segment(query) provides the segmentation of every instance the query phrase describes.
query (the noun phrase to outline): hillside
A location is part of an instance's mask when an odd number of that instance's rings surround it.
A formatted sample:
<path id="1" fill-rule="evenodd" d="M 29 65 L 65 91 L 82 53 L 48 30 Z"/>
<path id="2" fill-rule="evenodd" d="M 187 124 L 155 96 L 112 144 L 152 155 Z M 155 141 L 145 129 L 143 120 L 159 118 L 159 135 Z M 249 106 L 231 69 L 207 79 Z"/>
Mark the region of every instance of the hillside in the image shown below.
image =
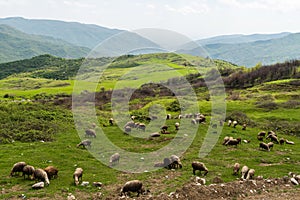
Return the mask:
<path id="1" fill-rule="evenodd" d="M 0 25 L 0 63 L 17 60 L 28 58 L 39 55 L 44 54 L 50 54 L 61 57 L 70 58 L 74 58 L 83 57 L 90 51 L 88 48 L 75 46 L 62 40 L 44 36 L 27 34 L 10 27 L 6 25 Z"/>
<path id="2" fill-rule="evenodd" d="M 266 40 L 245 43 L 227 44 L 220 43 L 212 44 L 208 44 L 203 47 L 208 51 L 211 58 L 217 59 L 221 59 L 229 61 L 243 66 L 252 67 L 260 62 L 263 64 L 273 64 L 279 62 L 283 62 L 287 60 L 298 59 L 300 58 L 300 33 L 296 33 L 294 34 L 290 34 L 281 38 Z"/>

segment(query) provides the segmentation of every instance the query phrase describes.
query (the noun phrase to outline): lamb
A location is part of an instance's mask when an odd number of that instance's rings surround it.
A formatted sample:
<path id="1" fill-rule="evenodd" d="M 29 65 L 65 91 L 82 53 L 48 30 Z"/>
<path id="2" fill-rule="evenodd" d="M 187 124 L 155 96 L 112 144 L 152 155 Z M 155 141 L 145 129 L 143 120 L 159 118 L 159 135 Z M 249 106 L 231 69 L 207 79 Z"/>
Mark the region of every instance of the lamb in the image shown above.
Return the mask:
<path id="1" fill-rule="evenodd" d="M 270 151 L 269 145 L 263 142 L 260 142 L 259 144 L 259 148 L 261 148 L 265 150 Z"/>
<path id="2" fill-rule="evenodd" d="M 114 124 L 114 119 L 112 118 L 109 119 L 109 123 L 112 127 Z"/>
<path id="3" fill-rule="evenodd" d="M 37 181 L 42 181 L 46 183 L 48 185 L 50 184 L 47 173 L 42 169 L 37 169 L 34 171 L 33 178 L 39 180 Z"/>
<path id="4" fill-rule="evenodd" d="M 233 167 L 233 174 L 236 175 L 237 175 L 240 169 L 240 164 L 239 163 L 235 163 Z"/>
<path id="5" fill-rule="evenodd" d="M 28 179 L 31 175 L 31 179 L 34 173 L 35 169 L 34 167 L 30 165 L 27 165 L 23 167 L 23 175 L 25 180 L 25 175 L 29 176 L 28 177 Z"/>
<path id="6" fill-rule="evenodd" d="M 232 121 L 230 120 L 228 120 L 228 126 L 230 127 L 232 125 Z"/>
<path id="7" fill-rule="evenodd" d="M 246 130 L 247 125 L 248 124 L 244 123 L 242 129 L 242 130 Z"/>
<path id="8" fill-rule="evenodd" d="M 235 127 L 239 124 L 238 123 L 237 121 L 233 121 L 232 124 L 233 124 L 233 128 L 237 128 Z"/>
<path id="9" fill-rule="evenodd" d="M 175 168 L 173 169 L 180 167 L 178 168 L 182 168 L 182 164 L 180 158 L 179 157 L 175 155 L 171 155 L 170 160 L 171 158 L 171 162 L 172 168 Z"/>
<path id="10" fill-rule="evenodd" d="M 85 136 L 88 137 L 92 137 L 96 138 L 96 134 L 95 130 L 91 129 L 87 129 L 86 131 L 85 129 Z"/>
<path id="11" fill-rule="evenodd" d="M 241 138 L 236 138 L 238 139 L 229 139 L 225 144 L 225 146 L 230 145 L 235 145 L 237 148 L 237 145 L 241 143 Z"/>
<path id="12" fill-rule="evenodd" d="M 175 124 L 175 129 L 178 130 L 179 130 L 179 127 L 180 125 L 177 121 Z"/>
<path id="13" fill-rule="evenodd" d="M 268 145 L 269 149 L 273 148 L 274 144 L 273 142 L 270 142 L 266 145 Z"/>
<path id="14" fill-rule="evenodd" d="M 84 147 L 91 147 L 91 141 L 87 139 L 82 141 L 78 144 L 77 143 L 77 147 L 83 146 Z"/>
<path id="15" fill-rule="evenodd" d="M 49 166 L 44 169 L 44 170 L 47 174 L 49 179 L 56 178 L 58 177 L 58 169 L 53 166 Z"/>
<path id="16" fill-rule="evenodd" d="M 254 169 L 250 169 L 248 172 L 246 179 L 249 180 L 249 179 L 253 179 L 255 171 Z"/>
<path id="17" fill-rule="evenodd" d="M 270 138 L 272 142 L 274 142 L 278 144 L 279 144 L 279 142 L 278 137 L 274 134 L 269 134 L 266 138 L 266 139 Z"/>
<path id="18" fill-rule="evenodd" d="M 242 177 L 241 175 L 241 179 L 244 179 L 242 180 L 246 179 L 249 169 L 248 166 L 243 166 L 241 171 Z"/>
<path id="19" fill-rule="evenodd" d="M 201 171 L 204 171 L 204 177 L 208 172 L 208 170 L 204 163 L 196 161 L 193 161 L 192 163 L 193 173 L 195 175 L 196 170 L 199 170 L 200 172 L 201 175 Z"/>
<path id="20" fill-rule="evenodd" d="M 167 120 L 171 119 L 171 114 L 167 114 L 166 118 Z"/>
<path id="21" fill-rule="evenodd" d="M 125 183 L 121 190 L 121 193 L 120 195 L 121 197 L 124 193 L 125 197 L 128 193 L 133 192 L 137 192 L 137 198 L 143 191 L 144 193 L 144 191 L 142 187 L 143 185 L 141 181 L 137 180 L 131 180 L 133 181 L 129 181 Z"/>
<path id="22" fill-rule="evenodd" d="M 11 170 L 10 175 L 11 176 L 12 176 L 17 172 L 23 172 L 23 168 L 27 165 L 25 162 L 18 162 L 14 164 Z"/>
<path id="23" fill-rule="evenodd" d="M 120 155 L 119 153 L 117 153 L 113 154 L 110 158 L 110 162 L 109 160 L 110 167 L 111 167 L 117 163 L 119 163 Z"/>
<path id="24" fill-rule="evenodd" d="M 73 177 L 75 185 L 77 186 L 79 184 L 79 180 L 80 178 L 82 182 L 83 169 L 81 168 L 76 168 L 74 174 L 73 172 Z"/>

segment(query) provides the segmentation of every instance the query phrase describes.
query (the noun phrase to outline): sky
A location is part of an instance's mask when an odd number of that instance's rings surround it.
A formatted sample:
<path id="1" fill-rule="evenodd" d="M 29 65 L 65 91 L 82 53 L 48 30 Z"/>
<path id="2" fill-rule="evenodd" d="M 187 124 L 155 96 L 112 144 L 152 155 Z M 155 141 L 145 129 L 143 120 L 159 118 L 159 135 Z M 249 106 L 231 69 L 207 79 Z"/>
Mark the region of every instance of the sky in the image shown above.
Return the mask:
<path id="1" fill-rule="evenodd" d="M 144 28 L 160 28 L 175 31 L 193 39 L 200 39 L 219 35 L 238 34 L 270 33 L 289 32 L 300 32 L 300 0 L 0 0 L 0 18 L 20 16 L 21 17 L 33 19 L 51 19 L 67 21 L 74 21 L 89 24 L 95 24 L 110 28 L 116 28 L 126 30 L 132 30 Z"/>

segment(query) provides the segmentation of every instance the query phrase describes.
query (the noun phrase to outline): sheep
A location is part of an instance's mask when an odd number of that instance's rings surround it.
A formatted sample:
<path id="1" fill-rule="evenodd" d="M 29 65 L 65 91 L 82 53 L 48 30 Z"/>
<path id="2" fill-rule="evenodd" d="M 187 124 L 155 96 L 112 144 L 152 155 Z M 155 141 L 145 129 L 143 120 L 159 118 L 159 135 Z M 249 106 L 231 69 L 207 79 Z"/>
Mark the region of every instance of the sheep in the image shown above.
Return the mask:
<path id="1" fill-rule="evenodd" d="M 269 151 L 270 151 L 269 145 L 263 142 L 260 142 L 259 144 L 259 148 Z"/>
<path id="2" fill-rule="evenodd" d="M 73 174 L 74 184 L 77 186 L 79 184 L 79 180 L 80 178 L 82 182 L 83 170 L 82 168 L 76 168 L 74 173 Z"/>
<path id="3" fill-rule="evenodd" d="M 110 162 L 109 160 L 110 167 L 111 167 L 117 163 L 119 163 L 120 158 L 120 154 L 118 153 L 113 154 L 110 158 Z"/>
<path id="4" fill-rule="evenodd" d="M 184 117 L 181 115 L 182 114 L 178 115 L 178 119 L 182 119 Z"/>
<path id="5" fill-rule="evenodd" d="M 255 171 L 254 169 L 250 169 L 247 174 L 247 175 L 246 179 L 249 180 L 249 179 L 253 179 Z"/>
<path id="6" fill-rule="evenodd" d="M 10 175 L 11 176 L 12 176 L 17 172 L 23 172 L 23 168 L 27 165 L 25 162 L 18 162 L 14 164 L 11 170 Z"/>
<path id="7" fill-rule="evenodd" d="M 204 171 L 204 177 L 208 172 L 208 170 L 204 163 L 196 161 L 193 161 L 192 163 L 193 173 L 195 175 L 196 170 L 199 170 L 200 172 L 201 175 L 201 171 Z"/>
<path id="8" fill-rule="evenodd" d="M 77 147 L 83 146 L 84 147 L 91 147 L 91 141 L 87 139 L 82 141 L 78 144 L 77 143 Z"/>
<path id="9" fill-rule="evenodd" d="M 266 132 L 264 131 L 262 131 L 258 133 L 257 136 L 261 136 L 265 137 L 266 136 Z"/>
<path id="10" fill-rule="evenodd" d="M 33 174 L 33 178 L 39 181 L 43 181 L 44 182 L 48 185 L 50 184 L 48 176 L 46 172 L 42 169 L 36 169 Z"/>
<path id="11" fill-rule="evenodd" d="M 160 137 L 160 133 L 156 132 L 152 133 L 151 132 L 150 137 Z"/>
<path id="12" fill-rule="evenodd" d="M 143 123 L 139 123 L 136 128 L 140 130 L 145 131 L 146 127 L 147 126 Z"/>
<path id="13" fill-rule="evenodd" d="M 204 115 L 202 114 L 201 114 L 196 118 L 196 122 L 200 124 L 201 123 L 205 123 L 206 119 Z"/>
<path id="14" fill-rule="evenodd" d="M 246 130 L 247 125 L 248 124 L 244 123 L 242 129 L 242 130 Z"/>
<path id="15" fill-rule="evenodd" d="M 25 167 L 24 165 L 22 172 L 23 170 L 23 175 L 25 180 L 25 175 L 29 176 L 28 177 L 28 179 L 31 175 L 31 180 L 34 173 L 35 169 L 34 167 L 30 165 L 26 165 Z"/>
<path id="16" fill-rule="evenodd" d="M 178 130 L 179 130 L 179 127 L 180 125 L 177 121 L 175 124 L 175 129 Z"/>
<path id="17" fill-rule="evenodd" d="M 228 126 L 229 128 L 232 124 L 232 120 L 228 120 Z"/>
<path id="18" fill-rule="evenodd" d="M 293 145 L 296 144 L 292 141 L 290 141 L 286 139 L 285 141 L 286 143 L 287 144 Z"/>
<path id="19" fill-rule="evenodd" d="M 109 123 L 112 127 L 114 124 L 114 119 L 112 118 L 109 119 Z"/>
<path id="20" fill-rule="evenodd" d="M 180 158 L 179 157 L 175 155 L 171 155 L 170 160 L 171 158 L 171 162 L 172 168 L 175 168 L 173 169 L 180 167 L 178 168 L 182 168 L 182 164 Z"/>
<path id="21" fill-rule="evenodd" d="M 285 143 L 285 139 L 284 138 L 280 138 L 279 142 L 281 146 L 282 145 Z"/>
<path id="22" fill-rule="evenodd" d="M 269 131 L 268 133 L 268 137 L 269 135 L 273 135 L 277 136 L 275 132 L 273 131 Z"/>
<path id="23" fill-rule="evenodd" d="M 167 120 L 171 119 L 171 114 L 167 114 L 166 118 Z"/>
<path id="24" fill-rule="evenodd" d="M 230 145 L 235 145 L 237 148 L 237 145 L 241 143 L 241 138 L 236 138 L 238 139 L 229 139 L 225 144 L 225 146 Z"/>
<path id="25" fill-rule="evenodd" d="M 225 136 L 223 140 L 222 146 L 223 145 L 224 145 L 231 139 L 232 141 L 233 137 L 231 137 Z"/>
<path id="26" fill-rule="evenodd" d="M 44 169 L 44 170 L 47 174 L 49 179 L 56 178 L 58 177 L 58 169 L 53 166 L 49 166 Z"/>
<path id="27" fill-rule="evenodd" d="M 142 187 L 143 185 L 141 181 L 137 180 L 131 180 L 133 181 L 129 181 L 125 183 L 120 192 L 121 192 L 120 196 L 122 196 L 124 193 L 125 197 L 128 193 L 133 192 L 137 192 L 137 196 L 138 198 L 139 194 L 143 193 L 144 191 Z"/>
<path id="28" fill-rule="evenodd" d="M 268 145 L 269 149 L 273 148 L 274 144 L 273 142 L 270 142 L 266 145 Z"/>
<path id="29" fill-rule="evenodd" d="M 134 128 L 135 124 L 134 121 L 128 121 L 124 126 L 124 128 L 128 126 L 131 128 Z"/>
<path id="30" fill-rule="evenodd" d="M 278 137 L 274 134 L 270 134 L 265 138 L 268 139 L 268 138 L 272 140 L 270 141 L 277 143 L 275 144 L 279 144 L 279 142 Z"/>
<path id="31" fill-rule="evenodd" d="M 240 169 L 240 164 L 239 163 L 235 163 L 233 167 L 233 174 L 236 175 L 237 175 Z"/>
<path id="32" fill-rule="evenodd" d="M 235 127 L 239 124 L 238 123 L 237 121 L 233 121 L 232 124 L 233 124 L 233 128 L 237 128 Z"/>
<path id="33" fill-rule="evenodd" d="M 131 127 L 129 126 L 125 126 L 124 130 L 125 132 L 126 133 L 132 132 L 131 131 Z"/>
<path id="34" fill-rule="evenodd" d="M 191 124 L 196 125 L 197 123 L 195 119 L 192 119 L 191 122 Z"/>
<path id="35" fill-rule="evenodd" d="M 164 134 L 170 134 L 170 132 L 165 130 L 161 130 L 161 132 L 159 133 Z"/>
<path id="36" fill-rule="evenodd" d="M 95 130 L 91 129 L 87 129 L 86 131 L 85 129 L 85 136 L 88 137 L 92 137 L 96 138 L 96 134 Z"/>
<path id="37" fill-rule="evenodd" d="M 241 179 L 244 179 L 242 180 L 246 179 L 249 169 L 248 166 L 243 166 L 241 171 L 242 177 L 241 175 Z"/>
<path id="38" fill-rule="evenodd" d="M 161 128 L 161 130 L 163 130 L 167 131 L 168 130 L 168 126 L 167 125 L 163 125 Z"/>
<path id="39" fill-rule="evenodd" d="M 259 136 L 258 134 L 257 138 L 259 141 L 263 141 L 264 136 Z"/>

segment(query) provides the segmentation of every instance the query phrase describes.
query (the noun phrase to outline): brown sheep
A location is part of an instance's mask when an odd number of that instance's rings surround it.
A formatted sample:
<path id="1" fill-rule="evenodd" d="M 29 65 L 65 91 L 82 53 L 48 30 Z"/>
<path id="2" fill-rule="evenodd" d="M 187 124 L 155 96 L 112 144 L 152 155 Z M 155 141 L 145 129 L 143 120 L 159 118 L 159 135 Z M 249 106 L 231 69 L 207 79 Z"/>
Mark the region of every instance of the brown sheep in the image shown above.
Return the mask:
<path id="1" fill-rule="evenodd" d="M 208 172 L 208 170 L 204 163 L 196 161 L 193 161 L 192 163 L 193 173 L 195 175 L 196 170 L 199 170 L 200 172 L 201 175 L 201 171 L 204 171 L 204 177 Z"/>
<path id="2" fill-rule="evenodd" d="M 143 193 L 144 191 L 142 187 L 143 187 L 143 185 L 141 181 L 137 180 L 131 180 L 133 181 L 129 181 L 125 183 L 121 190 L 121 192 L 120 196 L 122 196 L 124 193 L 125 197 L 128 193 L 133 192 L 137 192 L 137 196 L 138 198 L 139 194 Z"/>
<path id="3" fill-rule="evenodd" d="M 279 142 L 278 137 L 274 134 L 270 134 L 265 138 L 268 139 L 268 138 L 272 140 L 270 141 L 277 143 L 275 144 L 279 144 Z"/>
<path id="4" fill-rule="evenodd" d="M 239 163 L 235 163 L 233 167 L 233 174 L 236 175 L 237 175 L 240 169 L 240 164 Z"/>
<path id="5" fill-rule="evenodd" d="M 225 146 L 229 145 L 233 145 L 237 147 L 237 145 L 241 143 L 241 138 L 236 138 L 238 139 L 232 139 L 228 140 L 225 144 Z"/>
<path id="6" fill-rule="evenodd" d="M 15 163 L 12 168 L 10 174 L 10 176 L 12 176 L 17 172 L 23 172 L 23 168 L 27 165 L 25 162 L 17 162 L 19 163 Z"/>
<path id="7" fill-rule="evenodd" d="M 31 176 L 33 176 L 35 169 L 34 167 L 30 165 L 27 165 L 23 167 L 23 175 L 25 180 L 25 175 L 27 175 L 29 179 L 30 175 L 31 177 L 30 179 L 34 178 Z"/>
<path id="8" fill-rule="evenodd" d="M 38 180 L 36 181 L 42 181 L 46 183 L 48 185 L 50 184 L 48 176 L 46 172 L 42 169 L 37 169 L 34 171 L 33 178 L 36 179 Z"/>
<path id="9" fill-rule="evenodd" d="M 75 185 L 77 186 L 79 183 L 80 178 L 82 182 L 83 169 L 81 168 L 76 168 L 74 174 L 73 172 L 73 177 Z"/>
<path id="10" fill-rule="evenodd" d="M 44 170 L 47 174 L 49 179 L 56 178 L 58 177 L 58 169 L 53 166 L 49 166 L 44 169 Z"/>
<path id="11" fill-rule="evenodd" d="M 270 149 L 268 145 L 269 144 L 263 143 L 265 142 L 260 142 L 259 144 L 259 148 L 269 151 L 270 151 Z"/>

